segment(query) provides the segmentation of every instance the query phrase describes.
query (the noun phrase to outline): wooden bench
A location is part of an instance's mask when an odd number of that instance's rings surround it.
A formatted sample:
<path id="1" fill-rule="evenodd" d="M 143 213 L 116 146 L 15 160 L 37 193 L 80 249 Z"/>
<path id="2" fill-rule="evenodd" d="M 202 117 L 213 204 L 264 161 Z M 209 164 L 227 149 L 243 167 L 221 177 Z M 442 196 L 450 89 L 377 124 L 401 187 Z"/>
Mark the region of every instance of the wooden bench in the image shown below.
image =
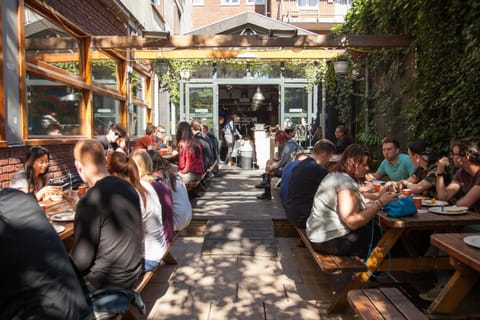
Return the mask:
<path id="1" fill-rule="evenodd" d="M 207 185 L 207 181 L 210 175 L 213 171 L 215 167 L 217 164 L 217 159 L 202 175 L 201 179 L 186 184 L 187 191 L 188 191 L 190 195 L 194 195 L 198 189 L 199 188 L 203 188 L 201 189 L 206 190 Z"/>
<path id="2" fill-rule="evenodd" d="M 365 289 L 350 290 L 347 295 L 348 301 L 351 306 L 360 319 L 367 320 L 388 320 L 392 319 L 399 320 L 405 319 L 418 320 L 428 319 L 426 315 L 419 310 L 398 288 L 387 287 L 389 288 Z"/>
<path id="3" fill-rule="evenodd" d="M 298 227 L 295 228 L 301 239 L 303 243 L 319 266 L 323 272 L 333 274 L 338 274 L 347 271 L 355 272 L 362 271 L 366 271 L 367 269 L 366 265 L 364 260 L 356 256 L 339 256 L 324 254 L 318 252 L 314 250 L 306 234 L 306 230 Z"/>
<path id="4" fill-rule="evenodd" d="M 142 280 L 134 289 L 135 292 L 141 293 L 141 292 L 149 282 L 154 275 L 155 273 L 163 264 L 161 264 L 154 269 L 144 273 Z M 162 260 L 163 260 L 164 264 L 170 265 L 174 265 L 178 263 L 176 260 L 173 256 L 170 251 L 179 233 L 175 232 L 174 236 Z"/>

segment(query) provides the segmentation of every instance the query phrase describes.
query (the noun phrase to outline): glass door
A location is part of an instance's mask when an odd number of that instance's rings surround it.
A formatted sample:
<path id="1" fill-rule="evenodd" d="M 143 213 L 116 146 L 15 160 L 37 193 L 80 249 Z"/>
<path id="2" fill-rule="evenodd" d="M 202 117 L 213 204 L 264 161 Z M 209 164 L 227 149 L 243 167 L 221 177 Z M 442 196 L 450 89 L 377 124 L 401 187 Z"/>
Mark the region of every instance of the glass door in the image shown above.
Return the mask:
<path id="1" fill-rule="evenodd" d="M 295 139 L 305 148 L 309 147 L 311 143 L 310 126 L 311 125 L 310 121 L 316 113 L 316 104 L 314 104 L 313 98 L 316 97 L 316 87 L 312 90 L 308 90 L 305 84 L 286 84 L 282 87 L 281 98 L 281 105 L 282 109 L 281 116 L 281 128 L 291 127 L 295 129 Z"/>
<path id="2" fill-rule="evenodd" d="M 185 112 L 185 121 L 191 122 L 189 121 L 196 120 L 202 124 L 206 124 L 211 131 L 216 135 L 218 131 L 218 88 L 216 85 L 208 84 L 191 83 L 186 85 Z"/>

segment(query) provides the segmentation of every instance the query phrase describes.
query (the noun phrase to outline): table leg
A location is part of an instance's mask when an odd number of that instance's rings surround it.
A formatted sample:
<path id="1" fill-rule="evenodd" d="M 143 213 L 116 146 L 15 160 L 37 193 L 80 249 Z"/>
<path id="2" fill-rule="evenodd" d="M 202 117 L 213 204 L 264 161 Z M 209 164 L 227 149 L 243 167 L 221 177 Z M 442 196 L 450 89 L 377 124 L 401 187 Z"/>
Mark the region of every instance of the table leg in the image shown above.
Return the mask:
<path id="1" fill-rule="evenodd" d="M 458 261 L 454 258 L 450 256 L 450 263 L 456 270 L 454 274 L 442 290 L 429 307 L 427 311 L 429 313 L 449 313 L 453 312 L 475 284 L 479 278 L 480 274 L 468 266 Z"/>
<path id="2" fill-rule="evenodd" d="M 374 249 L 373 249 L 367 262 L 367 271 L 356 273 L 345 287 L 336 297 L 329 309 L 329 312 L 334 312 L 340 310 L 346 306 L 347 302 L 347 294 L 350 290 L 362 288 L 382 263 L 387 255 L 388 251 L 390 250 L 400 237 L 404 229 L 396 228 L 392 228 L 387 230 L 386 230 Z"/>

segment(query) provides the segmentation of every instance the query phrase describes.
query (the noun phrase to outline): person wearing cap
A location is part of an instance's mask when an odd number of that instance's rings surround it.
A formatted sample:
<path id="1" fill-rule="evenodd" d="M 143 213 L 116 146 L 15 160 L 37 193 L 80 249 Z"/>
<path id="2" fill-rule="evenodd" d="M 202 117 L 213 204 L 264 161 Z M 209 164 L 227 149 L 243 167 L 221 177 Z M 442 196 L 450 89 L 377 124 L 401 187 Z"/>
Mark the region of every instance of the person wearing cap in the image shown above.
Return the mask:
<path id="1" fill-rule="evenodd" d="M 437 178 L 436 185 L 437 196 L 439 200 L 450 200 L 461 191 L 464 195 L 456 202 L 456 206 L 463 206 L 472 208 L 476 211 L 480 211 L 480 140 L 471 138 L 466 138 L 453 141 L 452 151 L 450 156 L 455 167 L 459 168 L 452 180 L 450 184 L 446 184 L 445 179 L 446 169 L 450 164 L 449 157 L 442 157 L 438 162 L 436 173 Z"/>
<path id="2" fill-rule="evenodd" d="M 416 141 L 408 144 L 408 154 L 412 163 L 417 166 L 414 172 L 409 178 L 400 181 L 395 185 L 400 189 L 410 189 L 412 193 L 416 194 L 425 193 L 431 197 L 435 197 L 436 173 L 436 159 L 433 154 L 429 143 L 425 141 Z"/>

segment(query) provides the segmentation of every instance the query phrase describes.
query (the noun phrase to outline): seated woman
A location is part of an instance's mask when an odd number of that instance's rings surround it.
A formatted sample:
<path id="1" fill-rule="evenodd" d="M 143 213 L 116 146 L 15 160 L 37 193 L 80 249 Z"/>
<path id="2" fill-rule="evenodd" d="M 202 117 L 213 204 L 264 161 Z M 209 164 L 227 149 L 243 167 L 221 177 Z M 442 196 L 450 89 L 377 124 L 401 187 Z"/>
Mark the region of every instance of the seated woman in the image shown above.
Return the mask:
<path id="1" fill-rule="evenodd" d="M 189 123 L 185 122 L 180 122 L 177 127 L 176 137 L 178 153 L 178 173 L 185 184 L 200 180 L 205 170 L 203 159 L 203 155 L 201 146 L 194 137 Z"/>
<path id="2" fill-rule="evenodd" d="M 280 158 L 274 158 L 267 161 L 264 174 L 262 174 L 262 182 L 256 185 L 255 187 L 260 189 L 265 187 L 265 192 L 262 194 L 257 196 L 258 199 L 265 199 L 270 200 L 271 198 L 270 181 L 272 176 L 281 177 L 283 169 L 286 165 L 288 163 L 295 158 L 295 154 L 298 152 L 303 151 L 302 147 L 285 131 L 278 130 L 275 134 L 275 142 L 278 146 L 278 153 L 280 154 Z"/>
<path id="3" fill-rule="evenodd" d="M 32 146 L 29 150 L 25 158 L 23 170 L 16 173 L 13 177 L 10 183 L 10 187 L 18 189 L 26 193 L 30 193 L 35 195 L 38 201 L 46 200 L 49 195 L 61 193 L 62 191 L 61 187 L 48 185 L 49 152 L 46 148 L 39 146 Z"/>
<path id="4" fill-rule="evenodd" d="M 152 174 L 156 181 L 166 183 L 170 186 L 173 202 L 173 217 L 174 231 L 181 231 L 190 224 L 192 217 L 192 208 L 186 187 L 181 178 L 176 174 L 176 168 L 172 167 L 169 161 L 163 158 L 158 153 L 155 152 L 151 153 L 153 165 L 153 172 Z"/>
<path id="5" fill-rule="evenodd" d="M 314 198 L 312 210 L 306 224 L 306 233 L 315 250 L 323 253 L 342 256 L 349 256 L 354 255 L 362 257 L 367 257 L 372 231 L 372 225 L 371 221 L 379 211 L 387 204 L 399 196 L 384 188 L 376 201 L 367 207 L 364 198 L 359 189 L 358 181 L 364 178 L 369 169 L 368 163 L 370 155 L 366 147 L 358 144 L 352 144 L 346 148 L 341 158 L 330 173 L 323 179 L 318 188 Z"/>
<path id="6" fill-rule="evenodd" d="M 115 151 L 111 155 L 108 160 L 107 166 L 110 173 L 111 174 L 129 182 L 135 187 L 140 196 L 140 201 L 144 230 L 144 266 L 145 272 L 152 270 L 160 264 L 162 259 L 167 251 L 167 245 L 164 233 L 162 221 L 162 207 L 154 189 L 149 183 L 140 179 L 138 169 L 135 162 L 131 159 L 129 160 L 124 153 Z"/>
<path id="7" fill-rule="evenodd" d="M 347 127 L 343 125 L 341 125 L 337 127 L 335 131 L 335 135 L 337 140 L 336 145 L 336 154 L 342 154 L 346 147 L 353 143 L 353 139 L 351 136 Z"/>
<path id="8" fill-rule="evenodd" d="M 133 152 L 131 156 L 138 168 L 141 179 L 151 185 L 155 191 L 161 204 L 162 210 L 162 218 L 165 237 L 168 247 L 173 242 L 174 236 L 173 211 L 173 201 L 170 186 L 166 183 L 160 181 L 156 181 L 155 177 L 152 176 L 153 168 L 152 159 L 146 150 L 139 149 Z"/>
<path id="9" fill-rule="evenodd" d="M 407 179 L 399 181 L 396 185 L 397 188 L 401 189 L 405 188 L 410 189 L 412 193 L 417 194 L 426 193 L 427 196 L 433 197 L 435 196 L 436 174 L 436 159 L 433 154 L 429 143 L 425 141 L 416 141 L 408 144 L 408 154 L 412 163 L 417 166 L 412 176 Z"/>

